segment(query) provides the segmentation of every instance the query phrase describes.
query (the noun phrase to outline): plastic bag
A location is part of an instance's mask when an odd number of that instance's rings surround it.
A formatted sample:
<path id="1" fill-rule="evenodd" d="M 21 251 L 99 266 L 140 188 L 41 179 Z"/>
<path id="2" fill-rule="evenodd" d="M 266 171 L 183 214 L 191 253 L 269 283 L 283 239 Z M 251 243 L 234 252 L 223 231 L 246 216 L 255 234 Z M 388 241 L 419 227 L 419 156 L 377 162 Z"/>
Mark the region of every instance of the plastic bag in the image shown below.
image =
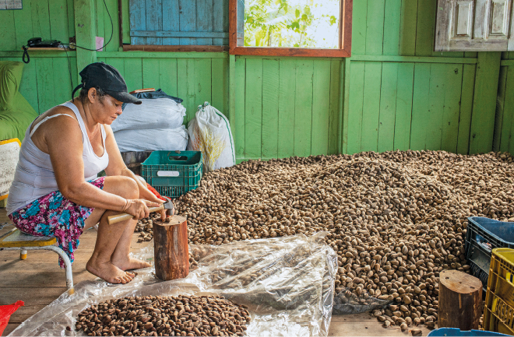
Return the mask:
<path id="1" fill-rule="evenodd" d="M 188 150 L 201 151 L 203 154 L 205 171 L 208 172 L 216 169 L 228 167 L 235 165 L 235 150 L 229 122 L 225 116 L 219 111 L 205 102 L 203 106 L 199 106 L 196 116 L 189 122 L 188 129 L 190 140 L 188 144 Z"/>
<path id="2" fill-rule="evenodd" d="M 150 129 L 130 130 L 126 130 L 115 132 L 114 135 L 119 148 L 120 152 L 139 151 L 156 151 L 160 150 L 165 151 L 173 151 L 177 150 L 182 151 L 186 150 L 188 142 L 188 134 L 185 127 L 182 125 L 175 129 Z"/>
<path id="3" fill-rule="evenodd" d="M 269 239 L 241 241 L 225 244 L 221 246 L 198 245 L 190 245 L 190 252 L 198 262 L 198 266 L 184 279 L 169 281 L 161 281 L 154 278 L 154 268 L 142 269 L 133 281 L 125 285 L 115 285 L 100 281 L 85 281 L 76 285 L 74 295 L 63 294 L 49 305 L 21 324 L 11 335 L 16 336 L 23 335 L 72 336 L 78 334 L 74 330 L 77 314 L 90 306 L 109 299 L 130 296 L 158 295 L 163 296 L 216 294 L 221 295 L 238 304 L 246 304 L 252 317 L 251 323 L 247 327 L 247 336 L 327 336 L 330 323 L 337 263 L 337 255 L 324 241 L 325 233 L 319 233 L 310 237 L 302 235 Z M 137 256 L 148 261 L 153 261 L 153 242 Z M 71 331 L 65 331 L 67 326 L 72 327 Z"/>
<path id="4" fill-rule="evenodd" d="M 159 98 L 155 99 L 141 99 L 142 105 L 129 104 L 123 109 L 123 113 L 113 122 L 111 126 L 114 132 L 125 130 L 154 129 L 174 129 L 179 127 L 183 124 L 183 120 L 186 113 L 186 109 L 182 104 L 178 103 L 171 99 L 167 98 Z"/>
<path id="5" fill-rule="evenodd" d="M 3 333 L 3 332 L 7 326 L 11 315 L 21 306 L 25 306 L 23 301 L 18 301 L 13 304 L 9 305 L 4 305 L 0 306 L 0 337 Z"/>

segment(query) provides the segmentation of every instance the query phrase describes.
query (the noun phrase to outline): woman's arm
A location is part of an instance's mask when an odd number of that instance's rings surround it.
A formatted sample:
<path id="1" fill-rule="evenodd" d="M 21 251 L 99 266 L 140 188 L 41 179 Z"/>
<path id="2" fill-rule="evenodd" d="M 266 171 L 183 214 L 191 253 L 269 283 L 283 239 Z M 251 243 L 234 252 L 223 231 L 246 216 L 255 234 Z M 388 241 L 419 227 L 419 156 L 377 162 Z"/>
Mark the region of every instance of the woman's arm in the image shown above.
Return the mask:
<path id="1" fill-rule="evenodd" d="M 87 207 L 129 212 L 139 218 L 149 210 L 145 207 L 141 212 L 141 206 L 139 201 L 130 201 L 120 196 L 106 192 L 84 181 L 84 174 L 82 133 L 76 120 L 62 117 L 52 119 L 46 122 L 43 136 L 48 150 L 54 171 L 58 187 L 63 196 L 75 203 Z"/>
<path id="2" fill-rule="evenodd" d="M 163 203 L 163 201 L 158 198 L 150 191 L 148 189 L 145 183 L 140 179 L 129 169 L 128 169 L 123 160 L 115 139 L 111 126 L 105 125 L 106 137 L 106 149 L 109 155 L 109 162 L 108 166 L 105 171 L 108 176 L 115 176 L 117 175 L 129 177 L 135 180 L 138 186 L 139 190 L 139 198 L 147 200 L 154 202 Z M 166 216 L 164 210 L 161 214 L 162 219 Z"/>

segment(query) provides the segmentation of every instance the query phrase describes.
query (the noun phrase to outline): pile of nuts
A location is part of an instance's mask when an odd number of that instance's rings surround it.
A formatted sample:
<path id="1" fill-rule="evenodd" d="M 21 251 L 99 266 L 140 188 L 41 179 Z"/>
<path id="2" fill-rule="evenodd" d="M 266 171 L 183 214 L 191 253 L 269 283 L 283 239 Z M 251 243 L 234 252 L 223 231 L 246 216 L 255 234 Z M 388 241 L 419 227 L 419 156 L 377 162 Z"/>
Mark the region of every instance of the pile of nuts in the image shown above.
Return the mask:
<path id="1" fill-rule="evenodd" d="M 76 325 L 76 330 L 82 330 L 89 336 L 242 336 L 247 328 L 246 324 L 251 320 L 249 312 L 244 305 L 237 305 L 219 296 L 180 296 L 174 297 L 155 296 L 137 297 L 128 297 L 110 300 L 94 305 L 79 313 Z"/>
<path id="2" fill-rule="evenodd" d="M 437 322 L 439 273 L 444 269 L 470 270 L 465 257 L 464 242 L 468 216 L 483 216 L 506 221 L 514 216 L 514 170 L 513 159 L 509 154 L 497 153 L 470 156 L 453 154 L 442 151 L 395 151 L 380 154 L 369 152 L 352 155 L 313 156 L 306 158 L 295 157 L 268 161 L 248 161 L 230 168 L 217 170 L 206 174 L 202 179 L 200 187 L 182 196 L 175 201 L 177 213 L 188 218 L 190 242 L 196 244 L 221 244 L 239 240 L 264 238 L 329 231 L 326 241 L 337 253 L 339 266 L 336 284 L 336 301 L 353 305 L 365 305 L 374 298 L 393 301 L 386 310 L 374 310 L 372 314 L 386 326 L 397 325 L 403 328 L 423 323 L 432 328 Z"/>
<path id="3" fill-rule="evenodd" d="M 136 226 L 135 231 L 140 233 L 139 237 L 138 242 L 139 243 L 146 241 L 151 241 L 153 237 L 153 222 L 158 219 L 160 219 L 160 213 L 151 213 L 149 217 L 147 218 L 142 219 L 138 221 Z"/>

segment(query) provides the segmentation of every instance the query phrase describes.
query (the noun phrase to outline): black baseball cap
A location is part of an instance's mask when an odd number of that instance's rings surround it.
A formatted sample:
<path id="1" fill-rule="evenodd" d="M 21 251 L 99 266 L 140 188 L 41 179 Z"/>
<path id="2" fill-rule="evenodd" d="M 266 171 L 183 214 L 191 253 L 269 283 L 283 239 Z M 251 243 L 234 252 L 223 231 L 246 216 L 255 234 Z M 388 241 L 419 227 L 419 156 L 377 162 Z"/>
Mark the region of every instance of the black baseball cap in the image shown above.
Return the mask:
<path id="1" fill-rule="evenodd" d="M 82 83 L 75 88 L 72 94 L 72 99 L 76 91 L 81 88 L 88 90 L 92 87 L 97 87 L 101 89 L 106 93 L 121 102 L 126 103 L 140 104 L 143 102 L 129 94 L 126 83 L 122 76 L 116 68 L 103 62 L 96 62 L 86 66 L 80 73 Z"/>

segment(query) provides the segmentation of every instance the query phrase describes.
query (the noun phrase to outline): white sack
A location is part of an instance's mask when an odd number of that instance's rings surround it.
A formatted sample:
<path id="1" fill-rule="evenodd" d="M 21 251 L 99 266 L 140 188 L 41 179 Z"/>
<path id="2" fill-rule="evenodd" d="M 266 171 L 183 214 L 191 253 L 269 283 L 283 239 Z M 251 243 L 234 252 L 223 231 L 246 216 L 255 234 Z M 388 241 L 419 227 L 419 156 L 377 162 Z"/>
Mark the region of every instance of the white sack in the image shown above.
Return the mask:
<path id="1" fill-rule="evenodd" d="M 188 139 L 188 135 L 185 126 L 181 125 L 180 127 L 173 129 L 150 129 L 130 130 L 126 130 L 115 132 L 114 135 L 119 148 L 121 152 L 138 151 L 173 151 L 178 150 L 182 151 L 186 150 Z"/>
<path id="2" fill-rule="evenodd" d="M 201 151 L 203 154 L 205 173 L 216 169 L 228 167 L 235 165 L 235 150 L 229 122 L 223 114 L 215 108 L 207 104 L 200 106 L 196 114 L 195 118 L 191 120 L 188 126 L 188 132 L 190 139 L 188 146 L 188 150 Z"/>
<path id="3" fill-rule="evenodd" d="M 183 119 L 186 113 L 186 109 L 182 104 L 178 103 L 171 99 L 167 98 L 160 98 L 156 99 L 141 99 L 142 105 L 131 104 L 127 104 L 122 113 L 111 125 L 114 132 L 123 130 L 146 129 L 174 129 L 180 127 L 183 123 Z"/>

